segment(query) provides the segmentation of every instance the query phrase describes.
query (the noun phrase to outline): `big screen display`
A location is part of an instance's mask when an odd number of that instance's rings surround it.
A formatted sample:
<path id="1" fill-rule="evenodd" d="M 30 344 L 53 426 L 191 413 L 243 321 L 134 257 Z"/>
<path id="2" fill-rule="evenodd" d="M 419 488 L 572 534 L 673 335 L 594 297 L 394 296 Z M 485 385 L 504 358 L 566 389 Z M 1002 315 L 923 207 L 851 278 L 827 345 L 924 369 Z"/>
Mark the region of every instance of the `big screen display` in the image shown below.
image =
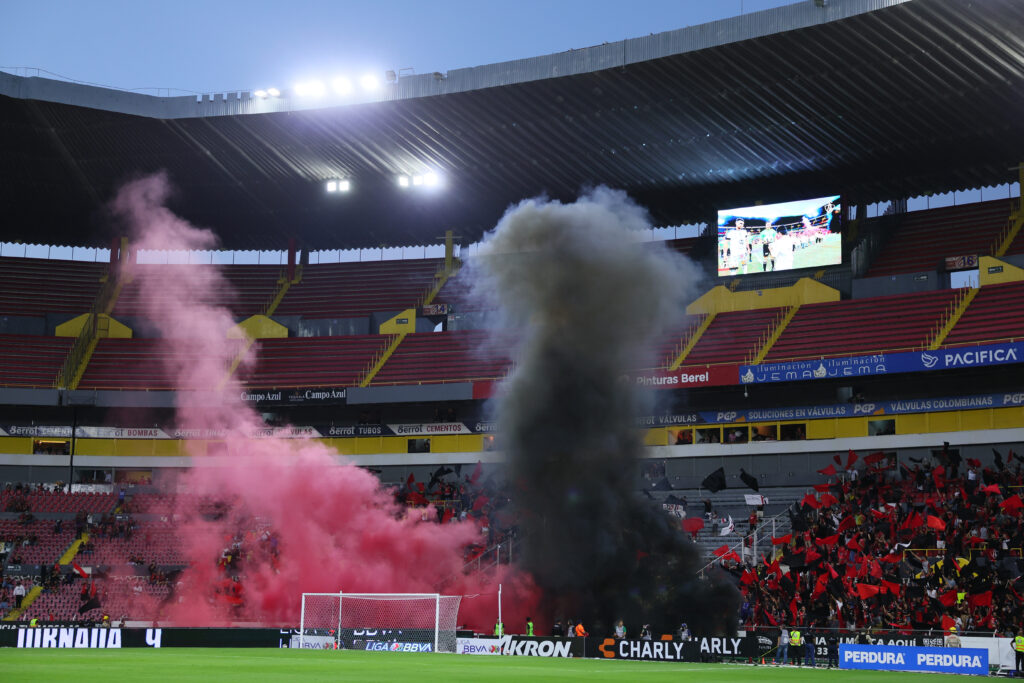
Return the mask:
<path id="1" fill-rule="evenodd" d="M 748 275 L 804 268 L 836 265 L 842 263 L 841 236 L 842 213 L 840 195 L 756 206 L 719 210 L 718 215 L 718 276 Z"/>

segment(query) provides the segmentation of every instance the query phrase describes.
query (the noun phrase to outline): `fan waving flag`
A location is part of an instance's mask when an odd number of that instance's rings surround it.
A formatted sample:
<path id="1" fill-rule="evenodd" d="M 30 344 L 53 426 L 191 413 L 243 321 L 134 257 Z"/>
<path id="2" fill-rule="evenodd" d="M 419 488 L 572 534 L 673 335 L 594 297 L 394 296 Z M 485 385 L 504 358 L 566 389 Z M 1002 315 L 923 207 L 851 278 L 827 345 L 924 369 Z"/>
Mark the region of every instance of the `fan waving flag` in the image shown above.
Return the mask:
<path id="1" fill-rule="evenodd" d="M 742 468 L 740 470 L 740 479 L 750 488 L 756 492 L 760 491 L 759 490 L 759 485 L 757 479 L 752 475 L 748 473 Z"/>
<path id="2" fill-rule="evenodd" d="M 864 460 L 867 465 L 873 465 L 881 461 L 885 458 L 885 454 L 880 451 L 865 456 Z"/>
<path id="3" fill-rule="evenodd" d="M 725 536 L 733 533 L 735 529 L 735 524 L 730 514 L 728 519 L 728 523 L 722 528 L 720 532 L 720 536 Z"/>
<path id="4" fill-rule="evenodd" d="M 831 536 L 819 538 L 816 539 L 816 543 L 819 545 L 829 547 L 837 544 L 839 540 L 839 533 Z"/>
<path id="5" fill-rule="evenodd" d="M 940 518 L 932 515 L 928 515 L 927 520 L 927 526 L 934 529 L 939 530 L 945 530 L 947 524 Z"/>
<path id="6" fill-rule="evenodd" d="M 881 591 L 881 587 L 867 584 L 858 584 L 856 587 L 856 591 L 862 599 L 867 599 L 876 595 Z"/>
<path id="7" fill-rule="evenodd" d="M 711 553 L 717 557 L 723 557 L 730 552 L 729 545 L 723 545 L 718 548 Z"/>
<path id="8" fill-rule="evenodd" d="M 817 470 L 818 473 L 828 476 L 832 476 L 836 474 L 836 470 L 835 466 L 830 464 L 828 467 L 821 469 Z"/>
<path id="9" fill-rule="evenodd" d="M 981 488 L 981 491 L 987 494 L 1000 494 L 1001 492 L 999 486 L 996 484 L 990 484 L 992 485 L 985 486 Z"/>
<path id="10" fill-rule="evenodd" d="M 792 533 L 779 537 L 772 537 L 771 539 L 772 545 L 784 545 L 790 543 L 792 540 Z"/>
<path id="11" fill-rule="evenodd" d="M 813 509 L 817 509 L 822 506 L 816 497 L 812 494 L 806 494 L 800 503 Z"/>
<path id="12" fill-rule="evenodd" d="M 1019 510 L 1020 508 L 1024 507 L 1024 503 L 1019 494 L 1015 494 L 1015 495 L 1004 500 L 1000 505 L 1004 510 L 1011 511 Z"/>
<path id="13" fill-rule="evenodd" d="M 88 578 L 89 574 L 76 562 L 72 561 L 72 566 L 73 570 L 83 578 Z"/>
<path id="14" fill-rule="evenodd" d="M 682 525 L 683 530 L 689 533 L 696 533 L 703 529 L 705 525 L 703 519 L 699 517 L 688 518 L 682 520 L 681 527 Z"/>

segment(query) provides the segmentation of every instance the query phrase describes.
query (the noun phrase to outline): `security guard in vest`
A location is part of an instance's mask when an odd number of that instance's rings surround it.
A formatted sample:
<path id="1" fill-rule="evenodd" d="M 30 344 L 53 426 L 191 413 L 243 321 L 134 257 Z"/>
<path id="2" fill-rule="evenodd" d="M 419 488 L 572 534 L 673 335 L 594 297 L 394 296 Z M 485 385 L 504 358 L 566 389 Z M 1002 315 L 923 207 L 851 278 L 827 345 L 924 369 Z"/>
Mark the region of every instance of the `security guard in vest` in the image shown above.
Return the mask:
<path id="1" fill-rule="evenodd" d="M 30 628 L 37 628 L 39 624 L 38 623 L 38 618 L 35 618 L 35 617 L 30 620 L 29 624 Z"/>
<path id="2" fill-rule="evenodd" d="M 494 637 L 502 637 L 504 633 L 503 623 L 501 621 L 497 621 L 494 628 Z"/>
<path id="3" fill-rule="evenodd" d="M 1024 630 L 1018 630 L 1018 635 L 1014 638 L 1013 645 L 1015 652 L 1015 668 L 1018 675 L 1024 674 Z"/>
<path id="4" fill-rule="evenodd" d="M 526 620 L 526 636 L 534 636 L 534 624 L 531 617 L 528 616 Z"/>
<path id="5" fill-rule="evenodd" d="M 804 643 L 802 635 L 797 626 L 790 633 L 790 662 L 795 662 L 798 666 L 802 666 L 803 650 Z"/>

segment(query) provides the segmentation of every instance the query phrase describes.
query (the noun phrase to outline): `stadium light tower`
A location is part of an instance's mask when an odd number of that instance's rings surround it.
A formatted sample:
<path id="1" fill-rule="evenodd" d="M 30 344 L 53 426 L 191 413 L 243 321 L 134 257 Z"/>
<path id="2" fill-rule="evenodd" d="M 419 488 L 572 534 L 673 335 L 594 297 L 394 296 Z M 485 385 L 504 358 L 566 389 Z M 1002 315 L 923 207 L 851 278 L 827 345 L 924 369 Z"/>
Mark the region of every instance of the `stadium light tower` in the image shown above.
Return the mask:
<path id="1" fill-rule="evenodd" d="M 351 81 L 348 77 L 340 76 L 332 79 L 332 85 L 334 92 L 338 95 L 345 96 L 351 94 L 353 90 L 353 86 Z"/>
<path id="2" fill-rule="evenodd" d="M 294 88 L 295 94 L 301 97 L 320 97 L 325 94 L 326 88 L 323 82 L 318 80 L 311 80 L 296 84 Z"/>
<path id="3" fill-rule="evenodd" d="M 410 185 L 410 177 L 406 175 L 399 175 L 397 178 L 397 182 L 400 188 L 408 188 Z"/>
<path id="4" fill-rule="evenodd" d="M 360 84 L 363 89 L 368 92 L 376 91 L 380 86 L 380 82 L 376 75 L 370 74 L 365 74 L 360 80 Z"/>

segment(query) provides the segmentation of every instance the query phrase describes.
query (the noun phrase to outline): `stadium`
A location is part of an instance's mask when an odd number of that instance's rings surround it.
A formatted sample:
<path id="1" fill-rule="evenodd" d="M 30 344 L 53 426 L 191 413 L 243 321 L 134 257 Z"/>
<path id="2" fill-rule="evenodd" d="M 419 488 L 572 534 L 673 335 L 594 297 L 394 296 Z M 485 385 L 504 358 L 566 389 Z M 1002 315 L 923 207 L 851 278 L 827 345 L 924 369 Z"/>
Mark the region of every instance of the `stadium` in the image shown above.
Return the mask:
<path id="1" fill-rule="evenodd" d="M 378 82 L 310 81 L 287 88 L 176 96 L 146 94 L 0 70 L 0 628 L 3 668 L 17 681 L 57 675 L 224 679 L 258 676 L 439 679 L 622 678 L 909 680 L 919 673 L 1018 675 L 1024 670 L 1024 222 L 1024 6 L 1014 0 L 808 0 L 737 17 L 562 53 L 428 74 L 388 71 Z"/>

